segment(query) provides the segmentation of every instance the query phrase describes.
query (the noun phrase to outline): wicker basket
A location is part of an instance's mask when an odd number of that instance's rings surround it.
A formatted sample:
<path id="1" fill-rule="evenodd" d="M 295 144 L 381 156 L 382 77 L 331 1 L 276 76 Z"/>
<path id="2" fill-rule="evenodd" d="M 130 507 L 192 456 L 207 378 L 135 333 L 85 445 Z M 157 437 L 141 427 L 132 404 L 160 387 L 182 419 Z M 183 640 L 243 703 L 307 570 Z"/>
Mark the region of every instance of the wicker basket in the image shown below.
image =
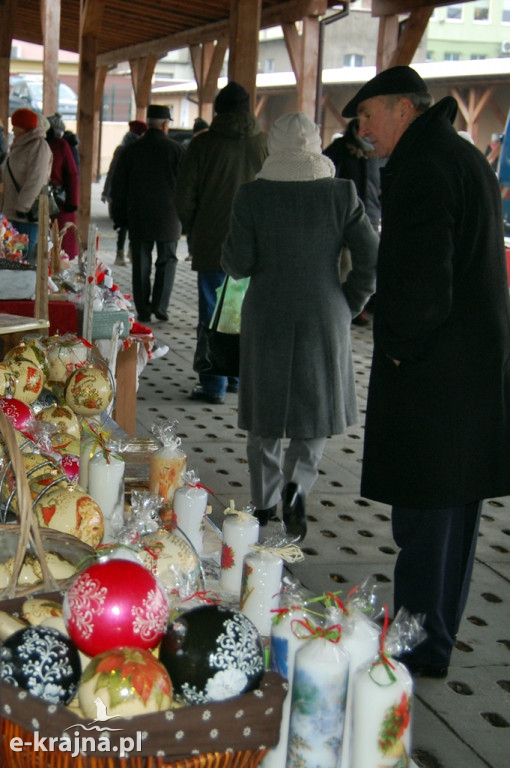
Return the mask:
<path id="1" fill-rule="evenodd" d="M 261 762 L 268 749 L 278 743 L 282 708 L 286 684 L 280 676 L 267 671 L 258 689 L 226 701 L 186 707 L 127 719 L 117 718 L 113 730 L 120 730 L 122 735 L 111 733 L 111 748 L 107 757 L 96 741 L 100 738 L 94 730 L 95 740 L 84 745 L 80 740 L 80 755 L 74 745 L 72 751 L 58 749 L 63 732 L 88 736 L 91 724 L 71 708 L 51 704 L 0 680 L 0 768 L 254 768 Z M 12 582 L 0 601 L 0 610 L 15 616 L 20 615 L 25 598 L 18 588 L 17 579 L 27 548 L 32 548 L 41 563 L 45 591 L 40 596 L 56 601 L 62 601 L 62 593 L 55 590 L 45 558 L 43 539 L 32 512 L 30 494 L 22 459 L 11 425 L 0 410 L 0 431 L 8 448 L 16 478 L 20 521 Z M 131 739 L 135 748 L 129 756 L 119 757 L 113 746 L 116 738 Z M 49 739 L 54 739 L 52 751 L 36 749 L 36 734 L 50 744 Z M 13 745 L 21 745 L 21 751 L 12 750 L 13 738 L 19 739 Z M 3 529 L 12 528 L 4 524 Z"/>

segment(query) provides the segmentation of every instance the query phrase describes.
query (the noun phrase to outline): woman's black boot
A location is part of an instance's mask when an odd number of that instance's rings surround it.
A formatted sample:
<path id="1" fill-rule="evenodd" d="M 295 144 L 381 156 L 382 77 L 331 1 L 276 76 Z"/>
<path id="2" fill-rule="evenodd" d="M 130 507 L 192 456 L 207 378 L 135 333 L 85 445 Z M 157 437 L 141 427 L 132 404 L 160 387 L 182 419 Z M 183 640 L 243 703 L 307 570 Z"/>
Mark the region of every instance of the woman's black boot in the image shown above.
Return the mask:
<path id="1" fill-rule="evenodd" d="M 305 512 L 305 499 L 298 485 L 293 482 L 289 482 L 284 488 L 282 494 L 282 504 L 283 520 L 285 527 L 287 533 L 300 541 L 304 539 L 307 531 L 307 526 Z"/>
<path id="2" fill-rule="evenodd" d="M 266 509 L 255 509 L 253 513 L 254 517 L 258 520 L 260 526 L 263 527 L 268 524 L 269 519 L 276 517 L 277 508 L 277 504 L 271 507 Z"/>

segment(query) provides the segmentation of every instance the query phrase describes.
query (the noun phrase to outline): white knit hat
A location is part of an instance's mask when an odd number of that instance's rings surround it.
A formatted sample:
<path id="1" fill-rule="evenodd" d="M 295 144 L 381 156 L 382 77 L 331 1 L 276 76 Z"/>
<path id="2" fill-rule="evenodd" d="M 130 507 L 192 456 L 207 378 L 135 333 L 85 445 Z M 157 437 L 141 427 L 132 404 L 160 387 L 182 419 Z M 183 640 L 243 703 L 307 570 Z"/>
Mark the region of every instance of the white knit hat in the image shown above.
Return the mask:
<path id="1" fill-rule="evenodd" d="M 318 126 L 303 112 L 291 112 L 277 119 L 274 123 L 269 134 L 268 141 L 268 146 L 269 154 L 292 151 L 302 151 L 317 154 L 321 154 L 321 140 Z"/>

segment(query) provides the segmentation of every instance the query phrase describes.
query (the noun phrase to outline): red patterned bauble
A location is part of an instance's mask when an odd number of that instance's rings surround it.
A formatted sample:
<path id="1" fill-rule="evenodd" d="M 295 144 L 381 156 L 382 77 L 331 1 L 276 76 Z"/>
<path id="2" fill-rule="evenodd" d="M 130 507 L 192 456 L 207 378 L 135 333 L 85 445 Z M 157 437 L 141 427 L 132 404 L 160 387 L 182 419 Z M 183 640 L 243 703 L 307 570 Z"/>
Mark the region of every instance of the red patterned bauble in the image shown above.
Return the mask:
<path id="1" fill-rule="evenodd" d="M 69 479 L 73 482 L 79 482 L 80 464 L 80 457 L 76 455 L 70 454 L 62 454 L 61 461 L 62 467 L 66 474 Z"/>
<path id="2" fill-rule="evenodd" d="M 166 594 L 156 578 L 141 565 L 127 560 L 112 560 L 92 565 L 80 573 L 70 586 L 64 598 L 63 606 L 64 616 L 70 637 L 81 651 L 91 656 L 117 647 L 128 646 L 149 649 L 155 647 L 160 641 L 167 627 L 169 609 Z"/>
<path id="3" fill-rule="evenodd" d="M 0 398 L 0 407 L 9 421 L 14 428 L 22 432 L 30 431 L 29 430 L 34 420 L 34 415 L 30 406 L 26 403 L 16 398 Z"/>

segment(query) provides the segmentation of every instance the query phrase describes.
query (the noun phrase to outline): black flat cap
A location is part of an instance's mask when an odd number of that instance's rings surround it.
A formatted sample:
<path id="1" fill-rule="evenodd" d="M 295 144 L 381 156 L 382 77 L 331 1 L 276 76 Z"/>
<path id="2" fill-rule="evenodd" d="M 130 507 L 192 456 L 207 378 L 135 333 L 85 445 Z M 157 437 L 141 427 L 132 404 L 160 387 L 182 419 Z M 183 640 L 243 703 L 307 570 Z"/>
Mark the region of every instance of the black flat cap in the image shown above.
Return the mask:
<path id="1" fill-rule="evenodd" d="M 147 110 L 147 118 L 151 119 L 171 120 L 171 115 L 170 110 L 168 106 L 164 105 L 150 104 Z"/>
<path id="2" fill-rule="evenodd" d="M 359 104 L 368 99 L 378 96 L 394 94 L 427 94 L 428 90 L 425 83 L 415 70 L 407 66 L 395 66 L 379 73 L 365 84 L 358 92 L 354 98 L 350 100 L 341 113 L 343 117 L 356 117 Z"/>

